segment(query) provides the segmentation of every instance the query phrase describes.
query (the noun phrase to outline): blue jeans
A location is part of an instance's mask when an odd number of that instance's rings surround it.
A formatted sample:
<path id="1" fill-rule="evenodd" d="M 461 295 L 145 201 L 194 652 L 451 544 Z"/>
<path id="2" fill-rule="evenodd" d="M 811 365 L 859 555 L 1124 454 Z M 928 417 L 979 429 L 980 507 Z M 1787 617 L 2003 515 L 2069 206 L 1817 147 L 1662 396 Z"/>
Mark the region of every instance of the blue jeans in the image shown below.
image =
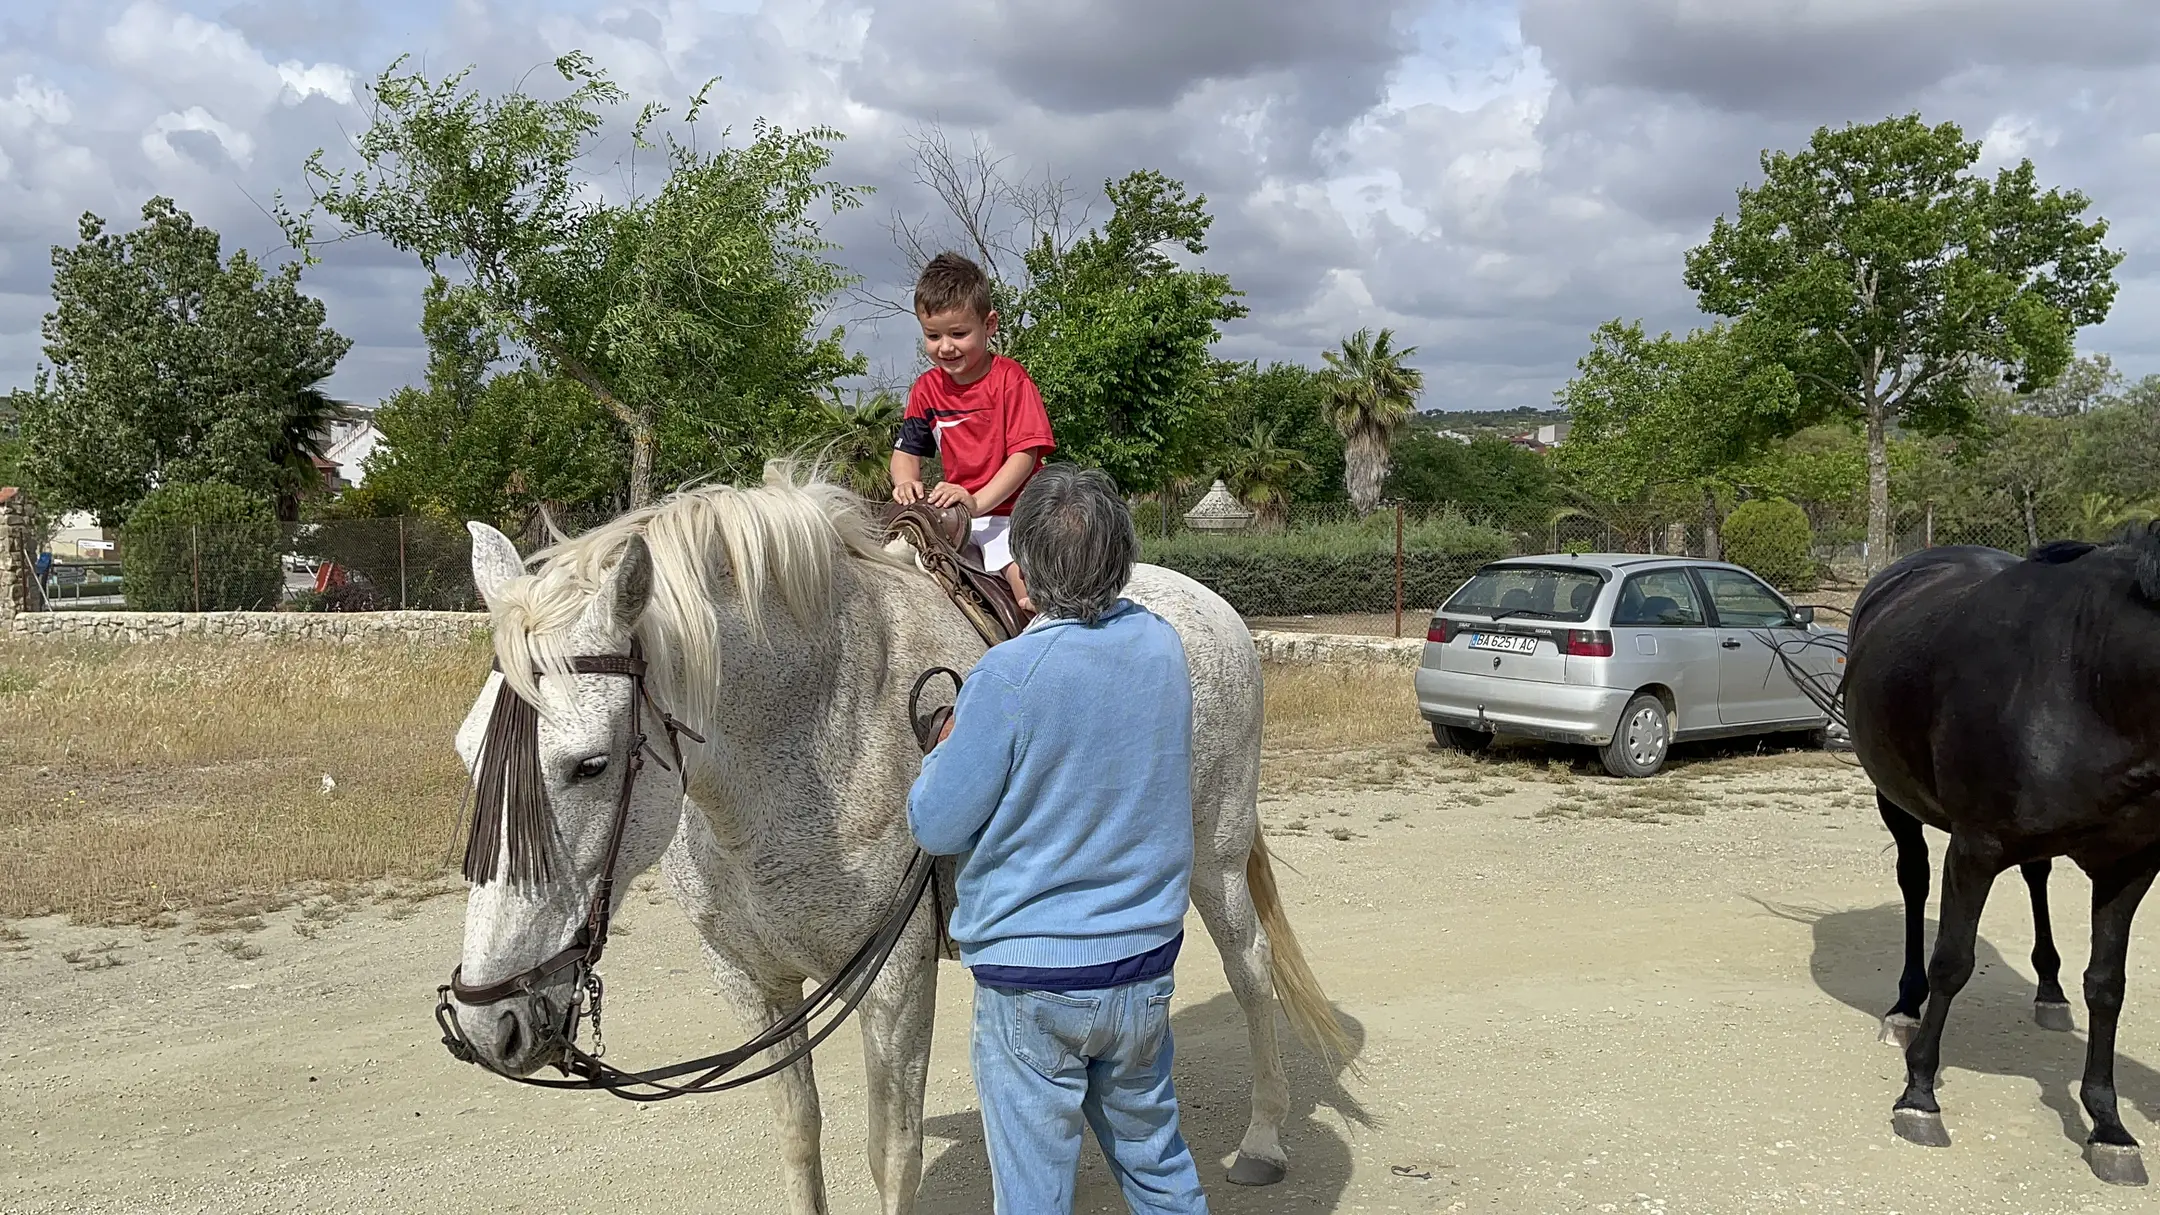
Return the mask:
<path id="1" fill-rule="evenodd" d="M 997 1215 L 1044 1215 L 1071 1211 L 1084 1124 L 1093 1130 L 1131 1211 L 1183 1215 L 1208 1211 L 1194 1159 L 1181 1134 L 1171 1076 L 1174 1048 L 1168 1017 L 1174 979 L 1167 975 L 1116 988 L 1065 993 L 977 985 L 971 1059 L 985 1127 Z"/>

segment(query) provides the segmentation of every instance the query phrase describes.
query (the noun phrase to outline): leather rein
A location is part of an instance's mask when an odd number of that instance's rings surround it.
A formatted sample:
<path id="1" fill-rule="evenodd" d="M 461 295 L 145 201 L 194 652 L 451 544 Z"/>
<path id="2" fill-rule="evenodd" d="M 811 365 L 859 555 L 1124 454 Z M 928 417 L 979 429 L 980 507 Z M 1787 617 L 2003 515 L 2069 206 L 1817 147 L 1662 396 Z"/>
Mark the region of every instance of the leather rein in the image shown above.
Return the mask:
<path id="1" fill-rule="evenodd" d="M 626 1100 L 651 1101 L 738 1088 L 780 1072 L 808 1055 L 834 1031 L 863 999 L 897 946 L 926 890 L 937 905 L 934 858 L 917 849 L 879 926 L 847 962 L 797 1006 L 750 1040 L 732 1049 L 648 1071 L 627 1071 L 601 1061 L 606 1048 L 601 1031 L 603 985 L 597 970 L 607 939 L 618 861 L 637 778 L 648 757 L 688 785 L 678 737 L 706 740 L 660 708 L 648 692 L 642 647 L 634 640 L 628 655 L 587 655 L 570 660 L 576 674 L 621 676 L 632 680 L 631 737 L 598 885 L 570 945 L 544 961 L 492 984 L 467 985 L 460 966 L 439 989 L 435 1017 L 450 1055 L 522 1084 L 543 1088 L 604 1091 Z M 510 834 L 510 865 L 505 880 L 546 873 L 543 799 L 538 783 L 534 709 L 504 683 L 475 769 L 479 791 L 465 865 L 467 877 L 481 883 L 494 876 L 501 833 Z M 536 1013 L 547 1012 L 539 991 L 567 970 L 572 995 L 558 1018 L 537 1023 L 542 1049 L 563 1078 L 520 1077 L 495 1067 L 473 1046 L 458 1023 L 456 1003 L 482 1007 L 517 997 L 533 998 Z M 943 706 L 926 719 L 917 714 L 918 700 L 932 675 L 950 675 L 957 691 L 961 676 L 945 668 L 932 668 L 916 681 L 907 703 L 910 721 L 926 754 L 950 709 Z M 779 1047 L 836 1008 L 838 1012 L 800 1044 L 773 1062 L 747 1074 L 731 1074 L 757 1055 Z M 648 709 L 663 726 L 674 768 L 653 751 L 643 727 Z M 578 1044 L 580 1023 L 591 1021 L 593 1044 L 589 1053 Z M 935 909 L 941 945 L 944 931 L 942 905 Z"/>

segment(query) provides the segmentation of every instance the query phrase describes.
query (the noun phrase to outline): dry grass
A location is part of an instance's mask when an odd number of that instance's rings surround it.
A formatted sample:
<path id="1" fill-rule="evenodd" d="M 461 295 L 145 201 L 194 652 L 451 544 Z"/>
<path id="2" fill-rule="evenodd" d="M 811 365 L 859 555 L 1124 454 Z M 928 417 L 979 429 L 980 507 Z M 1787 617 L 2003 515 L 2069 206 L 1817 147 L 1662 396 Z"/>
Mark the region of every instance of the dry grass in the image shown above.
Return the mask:
<path id="1" fill-rule="evenodd" d="M 173 911 L 200 911 L 199 929 L 248 931 L 261 925 L 261 916 L 308 890 L 336 890 L 388 878 L 427 878 L 440 872 L 451 840 L 464 773 L 447 741 L 480 688 L 490 656 L 484 647 L 416 648 L 158 643 L 129 646 L 89 646 L 11 641 L 0 644 L 0 718 L 8 722 L 8 748 L 0 756 L 0 918 L 61 913 L 89 923 L 143 923 Z M 335 792 L 322 792 L 324 775 L 335 777 Z"/>

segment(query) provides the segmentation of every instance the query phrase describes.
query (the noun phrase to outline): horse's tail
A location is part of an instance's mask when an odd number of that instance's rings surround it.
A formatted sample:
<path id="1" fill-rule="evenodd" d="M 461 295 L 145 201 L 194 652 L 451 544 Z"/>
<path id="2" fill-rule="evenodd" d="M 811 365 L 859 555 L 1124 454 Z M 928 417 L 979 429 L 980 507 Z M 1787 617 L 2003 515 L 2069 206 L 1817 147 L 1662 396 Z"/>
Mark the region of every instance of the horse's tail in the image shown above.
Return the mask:
<path id="1" fill-rule="evenodd" d="M 1332 1066 L 1348 1063 L 1355 1071 L 1354 1046 L 1307 962 L 1280 900 L 1269 851 L 1263 835 L 1257 832 L 1245 866 L 1250 895 L 1268 941 L 1272 981 L 1295 1034 L 1309 1046 L 1320 1052 Z"/>

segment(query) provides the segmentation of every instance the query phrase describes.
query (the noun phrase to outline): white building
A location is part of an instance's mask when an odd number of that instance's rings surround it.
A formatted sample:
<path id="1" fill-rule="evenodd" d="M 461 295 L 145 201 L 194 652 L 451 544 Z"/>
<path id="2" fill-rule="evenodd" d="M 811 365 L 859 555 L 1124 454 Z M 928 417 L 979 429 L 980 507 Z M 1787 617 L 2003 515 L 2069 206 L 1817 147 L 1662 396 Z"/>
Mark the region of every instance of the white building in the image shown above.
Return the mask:
<path id="1" fill-rule="evenodd" d="M 364 462 L 380 442 L 380 433 L 375 426 L 373 407 L 353 406 L 351 419 L 333 422 L 324 451 L 325 459 L 335 467 L 333 490 L 361 485 L 364 479 Z"/>

